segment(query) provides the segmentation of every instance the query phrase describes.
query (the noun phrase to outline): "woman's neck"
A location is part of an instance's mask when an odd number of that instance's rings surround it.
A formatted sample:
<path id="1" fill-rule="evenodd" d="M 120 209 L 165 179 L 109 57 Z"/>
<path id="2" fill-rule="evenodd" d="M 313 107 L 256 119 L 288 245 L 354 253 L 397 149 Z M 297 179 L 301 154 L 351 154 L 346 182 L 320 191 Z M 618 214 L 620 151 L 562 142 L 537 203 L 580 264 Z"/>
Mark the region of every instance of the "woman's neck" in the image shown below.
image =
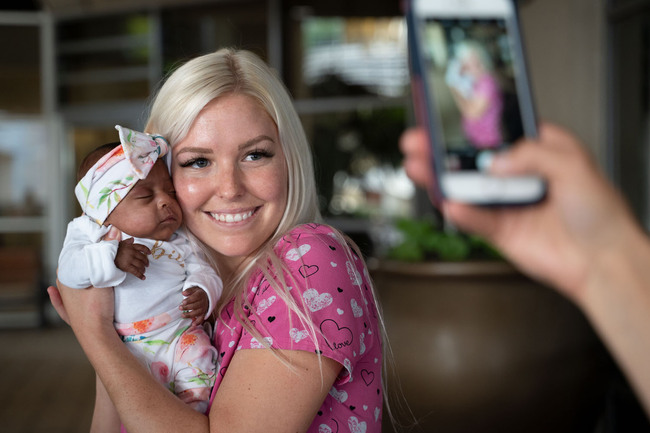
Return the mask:
<path id="1" fill-rule="evenodd" d="M 231 281 L 235 278 L 237 273 L 242 271 L 246 264 L 249 259 L 248 257 L 231 257 L 225 256 L 215 252 L 214 251 L 212 255 L 218 267 L 218 271 L 219 275 L 224 282 L 225 283 Z"/>

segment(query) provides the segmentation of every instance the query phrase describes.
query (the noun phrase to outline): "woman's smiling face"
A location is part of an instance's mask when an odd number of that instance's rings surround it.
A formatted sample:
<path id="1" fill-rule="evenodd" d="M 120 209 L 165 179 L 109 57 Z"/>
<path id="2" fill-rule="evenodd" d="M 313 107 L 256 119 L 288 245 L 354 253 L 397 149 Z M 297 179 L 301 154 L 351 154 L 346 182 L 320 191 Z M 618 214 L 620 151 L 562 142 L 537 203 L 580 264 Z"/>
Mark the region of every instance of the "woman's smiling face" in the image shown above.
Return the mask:
<path id="1" fill-rule="evenodd" d="M 267 240 L 277 228 L 284 213 L 287 201 L 288 179 L 286 162 L 275 123 L 263 108 L 250 96 L 234 93 L 219 97 L 207 104 L 197 117 L 185 138 L 173 146 L 172 176 L 185 223 L 191 232 L 214 251 L 219 266 L 226 271 L 232 270 Z"/>

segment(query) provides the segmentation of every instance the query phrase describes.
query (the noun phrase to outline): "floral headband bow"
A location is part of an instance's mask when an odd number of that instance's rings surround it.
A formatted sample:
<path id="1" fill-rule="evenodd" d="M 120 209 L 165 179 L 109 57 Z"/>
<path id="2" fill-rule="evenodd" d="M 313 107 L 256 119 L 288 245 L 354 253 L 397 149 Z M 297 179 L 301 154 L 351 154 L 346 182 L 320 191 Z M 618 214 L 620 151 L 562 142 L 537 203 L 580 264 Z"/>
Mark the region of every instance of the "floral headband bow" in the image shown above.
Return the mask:
<path id="1" fill-rule="evenodd" d="M 116 125 L 115 127 L 119 132 L 121 145 L 102 157 L 98 162 L 93 165 L 75 187 L 75 194 L 85 214 L 94 219 L 98 224 L 102 225 L 108 216 L 133 187 L 138 180 L 146 178 L 157 159 L 167 154 L 169 147 L 167 142 L 163 137 L 136 131 Z"/>

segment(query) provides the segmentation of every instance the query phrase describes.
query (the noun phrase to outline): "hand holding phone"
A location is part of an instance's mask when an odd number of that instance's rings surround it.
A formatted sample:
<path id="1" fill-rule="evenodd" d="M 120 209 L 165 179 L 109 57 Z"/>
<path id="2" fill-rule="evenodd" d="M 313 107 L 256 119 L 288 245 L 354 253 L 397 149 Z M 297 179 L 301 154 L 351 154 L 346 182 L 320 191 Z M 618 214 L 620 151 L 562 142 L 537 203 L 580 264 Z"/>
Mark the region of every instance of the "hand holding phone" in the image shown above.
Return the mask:
<path id="1" fill-rule="evenodd" d="M 407 7 L 407 17 L 414 102 L 419 121 L 427 128 L 432 147 L 433 162 L 440 196 L 462 202 L 489 205 L 524 204 L 537 202 L 545 196 L 545 181 L 537 176 L 495 177 L 486 172 L 492 154 L 506 149 L 523 137 L 536 137 L 537 131 L 534 110 L 525 65 L 515 6 L 512 0 L 410 0 Z"/>

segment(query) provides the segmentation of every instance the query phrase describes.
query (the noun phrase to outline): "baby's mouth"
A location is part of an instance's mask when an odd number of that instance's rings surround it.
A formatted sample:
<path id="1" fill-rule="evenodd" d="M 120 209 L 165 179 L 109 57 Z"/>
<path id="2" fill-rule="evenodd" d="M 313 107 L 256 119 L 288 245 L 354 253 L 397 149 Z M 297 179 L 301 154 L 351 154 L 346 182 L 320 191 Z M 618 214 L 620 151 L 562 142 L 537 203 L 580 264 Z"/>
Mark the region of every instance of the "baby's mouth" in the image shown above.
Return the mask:
<path id="1" fill-rule="evenodd" d="M 173 214 L 169 214 L 161 219 L 161 223 L 174 223 L 178 221 L 178 217 L 177 216 Z"/>

